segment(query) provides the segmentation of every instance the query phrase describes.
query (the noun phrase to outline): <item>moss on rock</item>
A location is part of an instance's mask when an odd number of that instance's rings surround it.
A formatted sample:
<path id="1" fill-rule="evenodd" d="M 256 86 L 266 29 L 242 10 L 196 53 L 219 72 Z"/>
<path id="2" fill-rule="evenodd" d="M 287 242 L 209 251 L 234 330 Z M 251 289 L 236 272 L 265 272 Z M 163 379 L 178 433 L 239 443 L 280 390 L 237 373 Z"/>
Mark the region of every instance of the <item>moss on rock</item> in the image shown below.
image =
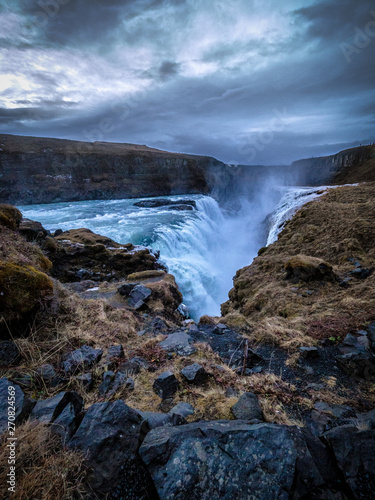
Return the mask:
<path id="1" fill-rule="evenodd" d="M 317 281 L 328 281 L 333 282 L 338 280 L 337 277 L 333 271 L 332 265 L 320 259 L 300 254 L 293 257 L 287 261 L 285 265 L 286 275 L 286 279 L 290 279 L 293 283 L 297 283 L 300 281 L 306 282 Z"/>
<path id="2" fill-rule="evenodd" d="M 11 333 L 14 326 L 17 334 L 27 326 L 28 322 L 32 320 L 37 311 L 53 296 L 53 284 L 50 278 L 44 273 L 31 266 L 22 266 L 8 262 L 0 261 L 0 312 L 2 320 L 0 331 L 2 337 L 7 333 L 9 328 Z"/>
<path id="3" fill-rule="evenodd" d="M 22 213 L 15 207 L 11 205 L 4 204 L 0 204 L 0 225 L 1 225 L 13 230 L 17 229 L 22 219 Z"/>

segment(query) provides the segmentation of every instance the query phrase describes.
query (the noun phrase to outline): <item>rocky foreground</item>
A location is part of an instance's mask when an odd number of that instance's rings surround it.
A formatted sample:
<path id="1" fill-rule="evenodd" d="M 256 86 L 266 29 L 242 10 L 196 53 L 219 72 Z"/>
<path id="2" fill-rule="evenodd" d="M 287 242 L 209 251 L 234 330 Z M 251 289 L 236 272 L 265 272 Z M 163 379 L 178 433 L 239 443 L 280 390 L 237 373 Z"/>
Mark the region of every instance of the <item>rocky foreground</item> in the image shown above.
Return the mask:
<path id="1" fill-rule="evenodd" d="M 22 219 L 22 214 L 13 207 L 0 205 L 0 294 L 1 323 L 0 362 L 2 366 L 0 428 L 4 445 L 8 435 L 6 418 L 8 386 L 15 387 L 17 451 L 16 496 L 8 494 L 6 480 L 8 450 L 3 446 L 0 458 L 3 474 L 0 490 L 3 498 L 216 499 L 373 499 L 375 484 L 375 282 L 375 184 L 369 183 L 335 189 L 303 207 L 285 226 L 276 243 L 260 250 L 253 264 L 238 271 L 228 301 L 222 307 L 222 318 L 202 317 L 199 324 L 185 318 L 182 297 L 175 282 L 149 249 L 115 242 L 85 229 L 50 234 L 38 223 Z"/>

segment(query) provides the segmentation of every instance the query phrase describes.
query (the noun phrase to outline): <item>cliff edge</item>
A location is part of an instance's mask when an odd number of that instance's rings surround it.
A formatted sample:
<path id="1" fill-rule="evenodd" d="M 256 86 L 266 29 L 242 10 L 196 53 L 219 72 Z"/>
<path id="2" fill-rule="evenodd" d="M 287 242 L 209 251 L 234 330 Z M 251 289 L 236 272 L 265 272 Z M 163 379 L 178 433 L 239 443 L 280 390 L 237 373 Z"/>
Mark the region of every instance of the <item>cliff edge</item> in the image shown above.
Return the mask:
<path id="1" fill-rule="evenodd" d="M 0 201 L 5 203 L 22 204 L 31 204 L 98 199 L 113 199 L 182 194 L 212 194 L 219 197 L 224 188 L 231 185 L 232 174 L 229 166 L 211 157 L 166 152 L 141 145 L 96 142 L 92 143 L 58 139 L 28 137 L 0 134 Z"/>
<path id="2" fill-rule="evenodd" d="M 292 170 L 296 173 L 302 184 L 316 185 L 337 184 L 348 184 L 360 182 L 368 182 L 375 181 L 375 145 L 366 145 L 344 150 L 332 156 L 303 159 L 296 161 L 292 163 Z"/>

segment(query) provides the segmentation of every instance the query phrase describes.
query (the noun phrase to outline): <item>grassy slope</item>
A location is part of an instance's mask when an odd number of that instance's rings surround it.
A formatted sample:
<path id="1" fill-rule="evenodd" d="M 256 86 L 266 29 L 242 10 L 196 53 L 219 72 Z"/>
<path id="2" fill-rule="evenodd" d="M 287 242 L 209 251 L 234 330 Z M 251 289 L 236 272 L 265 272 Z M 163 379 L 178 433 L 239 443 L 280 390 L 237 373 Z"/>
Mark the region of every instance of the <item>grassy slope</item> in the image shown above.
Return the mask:
<path id="1" fill-rule="evenodd" d="M 248 266 L 238 271 L 234 280 L 234 287 L 229 294 L 230 300 L 221 307 L 228 322 L 246 322 L 252 326 L 254 339 L 267 340 L 279 345 L 290 348 L 310 344 L 319 338 L 343 335 L 375 318 L 375 273 L 365 280 L 352 279 L 348 289 L 340 287 L 338 282 L 318 281 L 293 283 L 286 279 L 285 264 L 293 257 L 300 254 L 321 259 L 331 264 L 340 280 L 354 269 L 354 264 L 349 259 L 358 260 L 365 269 L 375 267 L 375 183 L 370 183 L 352 187 L 342 187 L 330 191 L 319 199 L 303 207 L 292 220 L 288 222 L 275 243 L 270 246 Z"/>

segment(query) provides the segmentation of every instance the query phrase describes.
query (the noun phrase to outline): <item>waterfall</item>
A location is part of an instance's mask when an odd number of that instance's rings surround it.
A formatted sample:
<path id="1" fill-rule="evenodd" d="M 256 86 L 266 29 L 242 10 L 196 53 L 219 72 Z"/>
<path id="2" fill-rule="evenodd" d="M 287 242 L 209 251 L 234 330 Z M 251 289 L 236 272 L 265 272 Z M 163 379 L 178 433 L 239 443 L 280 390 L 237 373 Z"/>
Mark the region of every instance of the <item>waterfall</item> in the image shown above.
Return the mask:
<path id="1" fill-rule="evenodd" d="M 270 224 L 266 246 L 267 246 L 276 241 L 279 234 L 282 230 L 285 222 L 291 219 L 296 212 L 305 204 L 319 197 L 328 189 L 335 186 L 322 186 L 320 187 L 294 187 L 282 188 L 283 194 L 279 202 L 275 208 L 270 219 Z"/>
<path id="2" fill-rule="evenodd" d="M 188 195 L 189 200 L 195 201 L 196 210 L 180 210 L 164 206 L 151 208 L 139 207 L 134 204 L 140 200 L 105 200 L 25 206 L 20 207 L 24 217 L 40 221 L 46 228 L 52 231 L 58 228 L 65 230 L 75 228 L 84 227 L 122 243 L 131 242 L 136 245 L 143 245 L 159 251 L 161 260 L 175 277 L 192 317 L 197 320 L 202 314 L 220 315 L 220 304 L 227 300 L 233 277 L 238 269 L 251 264 L 259 248 L 276 240 L 284 222 L 302 205 L 320 195 L 325 188 L 275 188 L 274 182 L 266 182 L 262 185 L 252 186 L 251 196 L 236 199 L 236 211 L 223 208 L 211 197 L 200 195 Z M 165 197 L 177 204 L 186 197 L 176 196 Z M 268 239 L 265 219 L 270 223 Z"/>

